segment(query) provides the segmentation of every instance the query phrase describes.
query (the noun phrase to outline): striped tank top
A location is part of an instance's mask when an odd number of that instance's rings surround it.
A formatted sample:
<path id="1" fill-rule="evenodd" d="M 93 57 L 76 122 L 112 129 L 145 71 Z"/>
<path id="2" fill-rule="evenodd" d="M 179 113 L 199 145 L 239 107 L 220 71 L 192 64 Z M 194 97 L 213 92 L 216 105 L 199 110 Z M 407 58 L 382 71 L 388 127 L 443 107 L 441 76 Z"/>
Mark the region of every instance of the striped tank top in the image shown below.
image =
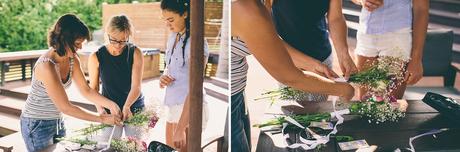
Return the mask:
<path id="1" fill-rule="evenodd" d="M 232 37 L 231 48 L 231 87 L 232 85 L 231 91 L 232 95 L 234 95 L 244 90 L 246 86 L 247 73 L 248 69 L 248 65 L 246 60 L 246 56 L 251 55 L 245 43 L 242 41 L 237 37 Z"/>
<path id="2" fill-rule="evenodd" d="M 27 98 L 26 103 L 21 115 L 22 117 L 42 119 L 47 119 L 45 120 L 54 119 L 60 119 L 62 116 L 62 114 L 57 108 L 49 96 L 44 85 L 41 81 L 37 80 L 34 75 L 32 75 L 31 88 L 30 92 Z M 70 68 L 68 76 L 63 84 L 61 77 L 60 79 L 62 86 L 66 89 L 71 85 L 72 79 L 71 81 L 73 70 L 74 59 L 72 56 L 70 59 Z M 39 63 L 49 62 L 55 65 L 56 71 L 60 77 L 58 65 L 52 59 L 44 57 L 40 57 L 35 64 L 34 69 Z"/>

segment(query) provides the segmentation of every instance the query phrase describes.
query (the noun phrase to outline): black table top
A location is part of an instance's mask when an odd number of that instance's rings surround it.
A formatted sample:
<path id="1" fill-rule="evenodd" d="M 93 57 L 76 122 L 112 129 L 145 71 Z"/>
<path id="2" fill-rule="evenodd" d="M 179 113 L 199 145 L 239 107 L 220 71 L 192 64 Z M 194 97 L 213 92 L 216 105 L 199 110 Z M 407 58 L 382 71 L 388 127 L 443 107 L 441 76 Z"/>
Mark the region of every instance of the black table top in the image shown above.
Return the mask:
<path id="1" fill-rule="evenodd" d="M 429 131 L 435 129 L 446 128 L 450 129 L 436 135 L 437 139 L 432 136 L 424 136 L 413 141 L 414 146 L 416 151 L 436 151 L 441 150 L 460 151 L 460 125 L 457 121 L 453 121 L 437 112 L 436 110 L 419 100 L 408 101 L 409 105 L 405 117 L 397 122 L 387 122 L 379 124 L 370 124 L 367 120 L 356 115 L 344 115 L 345 122 L 337 127 L 338 131 L 337 135 L 351 136 L 356 140 L 365 139 L 369 145 L 378 145 L 377 151 L 393 151 L 397 148 L 404 149 L 409 147 L 409 138 Z M 261 131 L 256 151 L 259 152 L 281 151 L 292 152 L 303 151 L 301 148 L 293 149 L 286 148 L 286 144 L 280 132 L 267 132 Z M 330 102 L 317 102 L 306 105 L 303 112 L 309 113 L 326 112 L 332 112 L 332 107 Z M 333 137 L 331 140 L 321 151 L 341 151 Z M 291 133 L 291 140 L 298 142 L 298 134 Z M 347 107 L 345 105 L 341 107 Z"/>

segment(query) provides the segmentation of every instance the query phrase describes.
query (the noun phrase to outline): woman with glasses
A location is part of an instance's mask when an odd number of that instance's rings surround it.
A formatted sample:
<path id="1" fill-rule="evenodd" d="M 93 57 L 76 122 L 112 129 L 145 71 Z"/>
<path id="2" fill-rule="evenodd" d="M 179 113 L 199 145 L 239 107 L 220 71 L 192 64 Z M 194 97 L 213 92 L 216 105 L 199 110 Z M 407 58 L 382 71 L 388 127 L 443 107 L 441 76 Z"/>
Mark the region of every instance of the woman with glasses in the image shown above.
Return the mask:
<path id="1" fill-rule="evenodd" d="M 94 53 L 90 55 L 88 65 L 90 80 L 90 87 L 98 91 L 100 90 L 99 86 L 101 81 L 102 89 L 102 95 L 110 99 L 116 103 L 122 111 L 122 120 L 125 121 L 133 116 L 133 114 L 143 109 L 144 107 L 144 97 L 141 92 L 141 84 L 143 72 L 143 56 L 141 50 L 130 42 L 129 44 L 129 39 L 132 35 L 134 29 L 126 15 L 119 15 L 117 16 L 113 16 L 108 23 L 106 29 L 107 36 L 109 43 L 101 47 Z M 96 140 L 101 141 L 108 141 L 113 129 L 113 138 L 120 138 L 124 130 L 126 136 L 134 137 L 140 140 L 141 136 L 141 130 L 133 126 L 125 125 L 121 126 L 109 127 L 103 129 L 101 136 L 98 136 Z M 96 105 L 98 113 L 104 114 L 109 112 L 100 105 Z"/>

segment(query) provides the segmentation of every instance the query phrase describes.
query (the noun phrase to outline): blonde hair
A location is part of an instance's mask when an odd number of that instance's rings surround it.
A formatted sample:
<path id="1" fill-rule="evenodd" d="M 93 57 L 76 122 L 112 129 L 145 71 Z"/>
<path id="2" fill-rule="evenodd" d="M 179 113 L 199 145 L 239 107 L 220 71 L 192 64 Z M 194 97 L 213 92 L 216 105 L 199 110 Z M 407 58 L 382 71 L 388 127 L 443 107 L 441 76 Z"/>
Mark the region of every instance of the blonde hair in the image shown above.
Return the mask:
<path id="1" fill-rule="evenodd" d="M 134 27 L 132 25 L 129 19 L 126 15 L 115 15 L 117 16 L 113 16 L 109 21 L 107 26 L 106 27 L 106 32 L 109 33 L 119 32 L 123 32 L 129 36 L 132 36 Z"/>

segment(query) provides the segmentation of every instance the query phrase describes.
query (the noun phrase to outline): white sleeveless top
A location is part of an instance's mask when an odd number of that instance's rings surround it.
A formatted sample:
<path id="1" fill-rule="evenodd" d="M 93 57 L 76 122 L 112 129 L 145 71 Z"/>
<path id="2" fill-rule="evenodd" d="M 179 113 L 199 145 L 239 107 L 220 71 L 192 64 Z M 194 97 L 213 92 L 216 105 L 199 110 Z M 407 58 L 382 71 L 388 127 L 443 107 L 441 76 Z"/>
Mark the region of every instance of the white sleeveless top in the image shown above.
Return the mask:
<path id="1" fill-rule="evenodd" d="M 21 115 L 22 117 L 42 119 L 59 119 L 62 117 L 62 113 L 56 107 L 46 91 L 44 84 L 40 81 L 36 79 L 34 75 L 32 75 L 31 89 L 26 101 L 26 103 Z M 72 77 L 74 61 L 74 57 L 70 57 L 70 68 L 68 76 L 65 82 L 61 82 L 61 77 L 60 79 L 62 86 L 66 89 L 71 85 L 72 81 Z M 58 74 L 59 73 L 59 69 L 56 63 L 52 59 L 41 56 L 37 61 L 34 67 L 34 71 L 37 65 L 45 62 L 49 62 L 55 65 L 55 68 Z"/>

